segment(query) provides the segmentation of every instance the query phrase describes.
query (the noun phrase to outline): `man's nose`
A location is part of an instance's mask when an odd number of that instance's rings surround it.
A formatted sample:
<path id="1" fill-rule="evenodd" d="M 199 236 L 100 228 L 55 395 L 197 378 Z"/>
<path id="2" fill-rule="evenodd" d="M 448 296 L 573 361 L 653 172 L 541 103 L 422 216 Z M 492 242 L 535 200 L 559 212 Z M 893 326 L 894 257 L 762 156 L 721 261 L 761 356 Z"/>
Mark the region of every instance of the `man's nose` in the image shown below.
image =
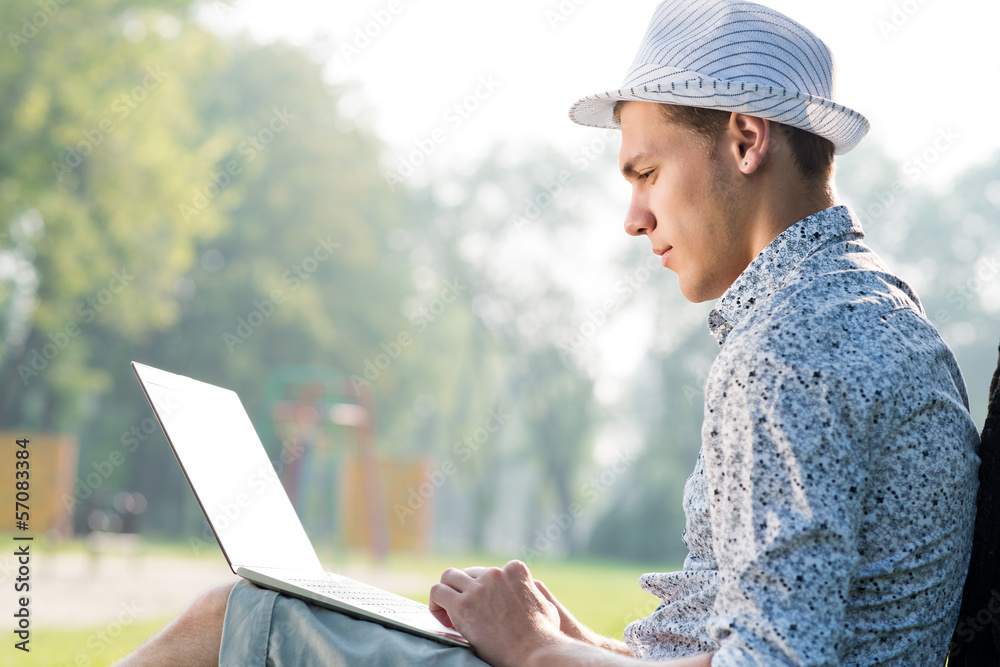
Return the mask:
<path id="1" fill-rule="evenodd" d="M 633 236 L 639 236 L 647 234 L 655 229 L 656 223 L 655 218 L 646 205 L 644 196 L 637 196 L 634 192 L 626 216 L 624 226 L 626 233 Z"/>

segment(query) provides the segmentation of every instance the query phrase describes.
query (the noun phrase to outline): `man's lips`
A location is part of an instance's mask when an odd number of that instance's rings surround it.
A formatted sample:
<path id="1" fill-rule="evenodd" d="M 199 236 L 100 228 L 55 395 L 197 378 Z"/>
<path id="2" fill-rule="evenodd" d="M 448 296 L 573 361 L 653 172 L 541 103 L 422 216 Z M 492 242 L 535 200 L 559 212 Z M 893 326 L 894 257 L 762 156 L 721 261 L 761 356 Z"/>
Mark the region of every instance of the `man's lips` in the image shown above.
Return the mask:
<path id="1" fill-rule="evenodd" d="M 661 257 L 661 262 L 665 268 L 666 267 L 666 263 L 672 249 L 672 246 L 667 246 L 661 249 L 654 248 L 653 252 Z"/>

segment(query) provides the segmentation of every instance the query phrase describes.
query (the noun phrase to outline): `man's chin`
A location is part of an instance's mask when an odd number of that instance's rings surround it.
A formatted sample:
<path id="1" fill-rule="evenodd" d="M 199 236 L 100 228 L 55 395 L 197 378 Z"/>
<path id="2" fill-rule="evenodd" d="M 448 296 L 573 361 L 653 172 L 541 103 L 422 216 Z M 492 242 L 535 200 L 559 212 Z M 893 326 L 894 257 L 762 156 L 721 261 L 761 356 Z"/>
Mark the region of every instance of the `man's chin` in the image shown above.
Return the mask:
<path id="1" fill-rule="evenodd" d="M 717 299 L 724 294 L 726 287 L 720 288 L 707 284 L 687 279 L 682 274 L 678 273 L 679 288 L 685 299 L 692 303 L 701 303 Z"/>

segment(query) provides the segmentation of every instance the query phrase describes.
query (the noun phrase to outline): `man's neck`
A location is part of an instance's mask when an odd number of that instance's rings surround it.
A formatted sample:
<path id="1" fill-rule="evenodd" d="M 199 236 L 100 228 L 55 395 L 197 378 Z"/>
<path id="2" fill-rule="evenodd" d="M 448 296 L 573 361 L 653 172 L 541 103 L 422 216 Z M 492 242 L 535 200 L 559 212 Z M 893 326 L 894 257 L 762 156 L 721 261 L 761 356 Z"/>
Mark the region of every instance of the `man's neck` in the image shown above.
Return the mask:
<path id="1" fill-rule="evenodd" d="M 758 254 L 779 235 L 793 225 L 811 215 L 837 205 L 832 180 L 820 185 L 809 185 L 800 182 L 788 185 L 784 188 L 777 187 L 767 188 L 762 195 L 754 217 L 749 228 L 753 230 L 750 240 L 753 258 Z"/>

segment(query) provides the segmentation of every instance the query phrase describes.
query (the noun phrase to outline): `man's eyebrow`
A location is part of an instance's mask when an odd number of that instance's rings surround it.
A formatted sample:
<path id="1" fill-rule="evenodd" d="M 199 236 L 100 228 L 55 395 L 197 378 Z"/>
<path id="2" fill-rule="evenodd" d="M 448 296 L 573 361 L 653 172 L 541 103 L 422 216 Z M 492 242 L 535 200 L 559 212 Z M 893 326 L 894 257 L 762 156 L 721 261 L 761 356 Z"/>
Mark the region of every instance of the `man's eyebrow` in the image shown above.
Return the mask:
<path id="1" fill-rule="evenodd" d="M 648 158 L 649 154 L 648 152 L 642 152 L 631 157 L 624 165 L 621 169 L 621 172 L 626 179 L 631 179 L 638 175 L 635 166 L 637 162 Z"/>

